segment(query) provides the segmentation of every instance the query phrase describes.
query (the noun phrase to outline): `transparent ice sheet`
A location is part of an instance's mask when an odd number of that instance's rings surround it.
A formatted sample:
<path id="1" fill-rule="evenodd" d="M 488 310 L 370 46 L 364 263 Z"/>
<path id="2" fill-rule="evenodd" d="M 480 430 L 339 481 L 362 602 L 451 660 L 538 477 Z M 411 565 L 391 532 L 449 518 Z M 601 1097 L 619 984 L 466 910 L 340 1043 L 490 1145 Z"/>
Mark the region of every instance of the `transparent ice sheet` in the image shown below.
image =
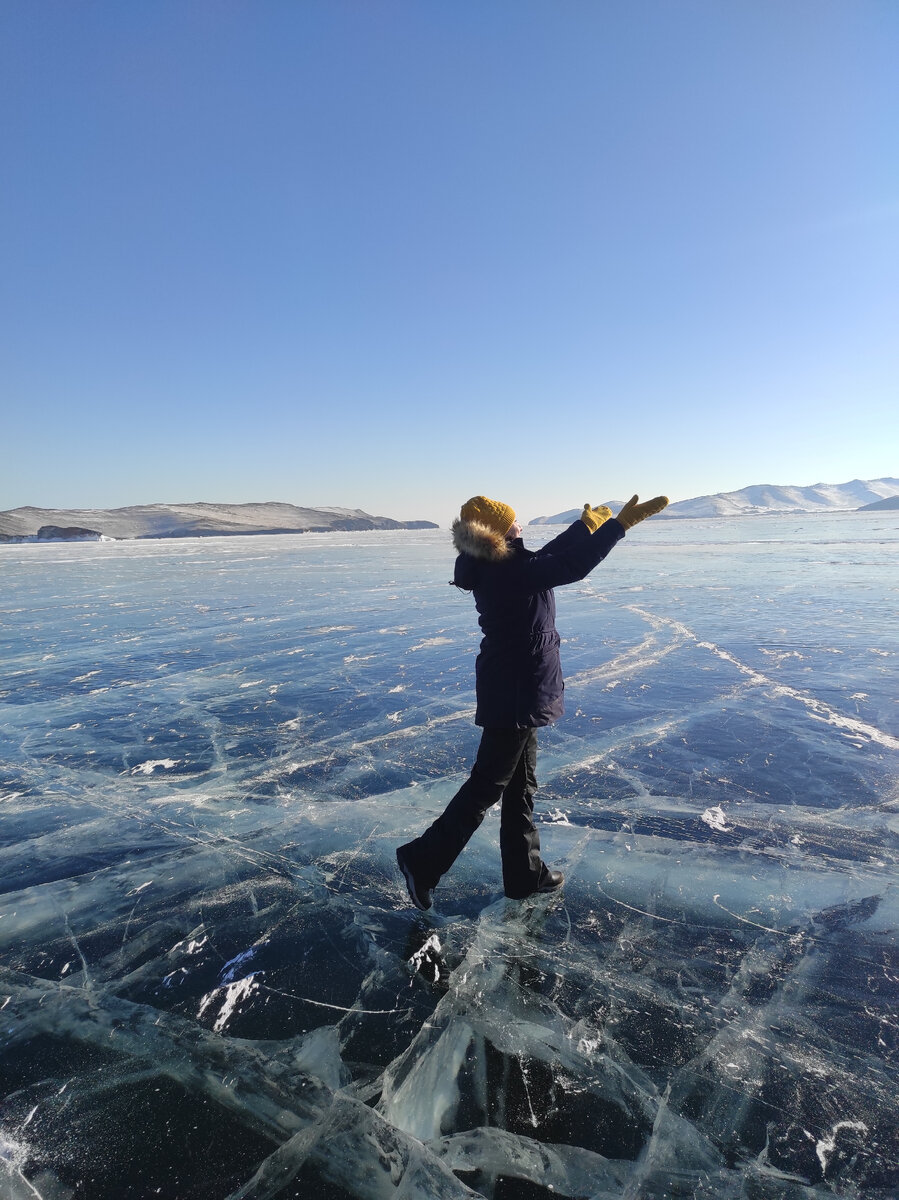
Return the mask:
<path id="1" fill-rule="evenodd" d="M 881 1200 L 899 1195 L 897 886 L 897 518 L 852 516 L 646 523 L 584 582 L 558 591 L 568 715 L 541 736 L 538 801 L 544 857 L 567 873 L 563 894 L 520 904 L 502 898 L 496 817 L 491 813 L 423 915 L 410 908 L 392 854 L 441 810 L 467 773 L 476 745 L 472 686 L 478 635 L 471 598 L 447 586 L 453 560 L 446 531 L 9 547 L 0 550 L 2 764 L 0 777 L 0 1196 L 57 1198 L 434 1197 L 852 1197 Z M 526 530 L 532 547 L 556 531 Z"/>

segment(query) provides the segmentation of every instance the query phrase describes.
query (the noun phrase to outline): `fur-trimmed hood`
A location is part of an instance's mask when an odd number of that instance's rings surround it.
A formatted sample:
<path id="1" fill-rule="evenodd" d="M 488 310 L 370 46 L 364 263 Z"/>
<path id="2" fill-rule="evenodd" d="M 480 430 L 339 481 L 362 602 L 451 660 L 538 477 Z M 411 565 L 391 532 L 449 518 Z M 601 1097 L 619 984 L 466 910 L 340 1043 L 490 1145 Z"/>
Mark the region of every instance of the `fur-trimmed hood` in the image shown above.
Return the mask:
<path id="1" fill-rule="evenodd" d="M 513 553 L 513 547 L 503 534 L 478 521 L 464 521 L 457 517 L 452 524 L 452 538 L 453 544 L 458 553 L 469 555 L 473 558 L 494 562 L 502 561 Z"/>

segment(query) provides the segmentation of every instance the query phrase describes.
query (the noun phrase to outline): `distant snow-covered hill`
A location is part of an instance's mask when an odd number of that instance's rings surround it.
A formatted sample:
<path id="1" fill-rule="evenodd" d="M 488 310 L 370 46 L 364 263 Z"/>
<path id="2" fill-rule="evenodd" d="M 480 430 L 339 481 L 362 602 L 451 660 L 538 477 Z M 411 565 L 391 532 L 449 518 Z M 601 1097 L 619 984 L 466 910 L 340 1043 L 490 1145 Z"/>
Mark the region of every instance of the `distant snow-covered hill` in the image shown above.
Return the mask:
<path id="1" fill-rule="evenodd" d="M 233 504 L 196 503 L 143 505 L 106 510 L 55 510 L 27 507 L 0 512 L 0 541 L 37 540 L 38 530 L 49 526 L 60 527 L 65 532 L 86 534 L 116 539 L 211 536 L 221 535 L 415 528 L 437 528 L 431 521 L 400 521 L 368 514 L 358 509 L 336 508 L 302 508 L 281 502 Z"/>
<path id="2" fill-rule="evenodd" d="M 865 512 L 876 511 L 895 510 L 899 509 L 899 495 L 884 498 L 863 506 L 857 511 Z"/>
<path id="3" fill-rule="evenodd" d="M 899 478 L 883 478 L 869 481 L 855 480 L 842 484 L 818 484 L 808 487 L 765 485 L 753 485 L 737 491 L 696 498 L 671 505 L 667 511 L 670 516 L 723 516 L 784 513 L 850 511 L 883 498 L 899 494 Z"/>
<path id="4" fill-rule="evenodd" d="M 853 511 L 882 499 L 899 495 L 899 479 L 887 477 L 874 480 L 855 480 L 842 484 L 818 484 L 808 487 L 769 485 L 754 485 L 735 491 L 704 496 L 673 503 L 660 515 L 664 517 L 722 517 L 748 515 Z M 581 514 L 579 508 L 554 515 L 534 519 L 528 524 L 568 524 Z M 614 513 L 623 501 L 605 501 Z"/>
<path id="5" fill-rule="evenodd" d="M 542 516 L 529 521 L 528 525 L 546 525 L 569 524 L 578 518 L 583 510 L 583 506 L 550 516 Z M 605 499 L 598 503 L 609 507 L 614 514 L 627 502 L 623 500 Z"/>

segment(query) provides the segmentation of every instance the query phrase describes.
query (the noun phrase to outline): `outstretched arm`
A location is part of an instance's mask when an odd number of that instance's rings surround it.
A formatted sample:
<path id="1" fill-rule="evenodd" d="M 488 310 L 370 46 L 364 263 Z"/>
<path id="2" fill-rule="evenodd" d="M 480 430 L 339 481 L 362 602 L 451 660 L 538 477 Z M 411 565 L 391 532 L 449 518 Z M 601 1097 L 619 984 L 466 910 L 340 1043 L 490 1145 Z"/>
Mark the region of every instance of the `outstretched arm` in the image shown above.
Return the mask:
<path id="1" fill-rule="evenodd" d="M 590 533 L 596 532 L 612 515 L 611 509 L 606 506 L 591 507 L 589 503 L 585 503 L 583 511 L 578 520 L 574 522 L 560 534 L 535 552 L 538 555 L 558 553 L 565 545 L 578 540 L 583 535 L 579 527 L 582 522 Z"/>
<path id="2" fill-rule="evenodd" d="M 606 517 L 611 511 L 603 506 L 592 508 L 587 503 L 579 520 L 528 559 L 523 561 L 521 566 L 523 587 L 528 594 L 577 581 L 586 577 L 611 550 L 624 535 L 626 530 L 664 509 L 668 503 L 667 497 L 659 496 L 641 504 L 636 494 L 622 508 L 617 518 Z"/>
<path id="3" fill-rule="evenodd" d="M 515 564 L 521 575 L 522 591 L 531 594 L 584 579 L 625 535 L 624 529 L 615 519 L 609 519 L 592 534 L 584 523 L 579 520 L 575 522 L 562 534 L 533 555 Z"/>

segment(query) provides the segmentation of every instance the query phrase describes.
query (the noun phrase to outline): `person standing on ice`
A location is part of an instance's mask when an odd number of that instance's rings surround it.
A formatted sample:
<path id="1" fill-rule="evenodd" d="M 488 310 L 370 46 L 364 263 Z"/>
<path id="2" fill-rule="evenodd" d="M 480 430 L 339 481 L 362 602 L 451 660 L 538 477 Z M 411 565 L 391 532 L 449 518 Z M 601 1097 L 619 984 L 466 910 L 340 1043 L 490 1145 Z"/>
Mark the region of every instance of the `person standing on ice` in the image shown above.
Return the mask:
<path id="1" fill-rule="evenodd" d="M 514 900 L 557 890 L 565 880 L 561 872 L 548 868 L 540 856 L 539 834 L 533 820 L 538 728 L 555 722 L 563 713 L 563 685 L 553 588 L 584 579 L 633 526 L 667 507 L 668 497 L 660 496 L 641 504 L 635 494 L 614 518 L 607 507 L 586 505 L 578 521 L 534 553 L 524 547 L 515 512 L 509 505 L 478 495 L 465 503 L 451 530 L 457 552 L 453 584 L 473 593 L 483 637 L 476 663 L 476 723 L 483 731 L 472 772 L 444 811 L 422 835 L 397 849 L 396 858 L 414 905 L 423 911 L 432 907 L 432 892 L 481 823 L 488 808 L 501 799 L 500 844 L 505 895 Z"/>

